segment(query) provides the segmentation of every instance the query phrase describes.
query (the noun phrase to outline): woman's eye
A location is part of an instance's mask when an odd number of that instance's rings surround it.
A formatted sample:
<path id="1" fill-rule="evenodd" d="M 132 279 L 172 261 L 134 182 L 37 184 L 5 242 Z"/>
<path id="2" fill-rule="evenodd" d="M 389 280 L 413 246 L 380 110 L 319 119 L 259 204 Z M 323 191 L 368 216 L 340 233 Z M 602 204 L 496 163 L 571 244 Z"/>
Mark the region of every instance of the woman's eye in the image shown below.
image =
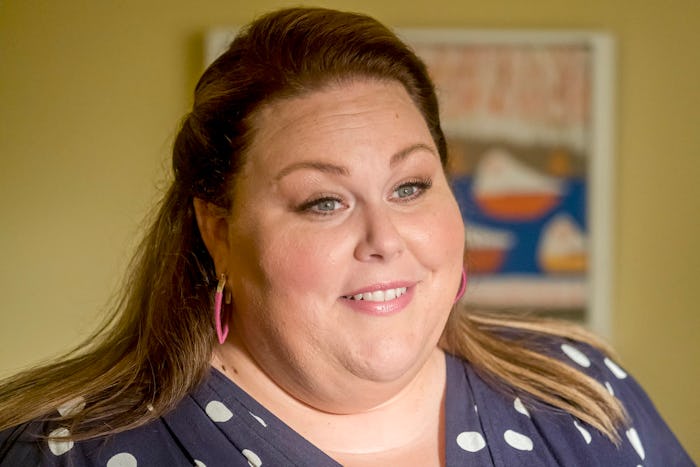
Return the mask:
<path id="1" fill-rule="evenodd" d="M 333 199 L 325 199 L 319 201 L 313 205 L 313 208 L 318 211 L 325 212 L 330 212 L 340 208 L 340 201 Z"/>
<path id="2" fill-rule="evenodd" d="M 302 212 L 309 212 L 313 214 L 327 215 L 335 212 L 343 208 L 343 204 L 340 199 L 332 198 L 322 198 L 309 201 L 300 206 L 298 210 Z"/>
<path id="3" fill-rule="evenodd" d="M 418 181 L 413 181 L 399 185 L 393 192 L 392 196 L 400 201 L 405 201 L 410 200 L 419 196 L 423 194 L 426 190 L 430 188 L 431 184 L 430 180 L 422 180 Z"/>
<path id="4" fill-rule="evenodd" d="M 415 194 L 418 190 L 418 188 L 414 185 L 404 185 L 397 189 L 396 192 L 397 197 L 402 198 L 410 197 L 411 196 Z"/>

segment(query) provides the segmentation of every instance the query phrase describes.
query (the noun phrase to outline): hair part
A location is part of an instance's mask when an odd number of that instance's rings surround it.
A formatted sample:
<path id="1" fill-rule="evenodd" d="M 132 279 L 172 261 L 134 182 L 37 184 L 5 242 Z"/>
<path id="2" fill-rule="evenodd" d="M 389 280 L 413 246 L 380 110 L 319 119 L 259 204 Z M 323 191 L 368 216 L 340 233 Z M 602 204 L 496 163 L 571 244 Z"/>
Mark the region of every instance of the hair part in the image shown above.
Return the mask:
<path id="1" fill-rule="evenodd" d="M 281 99 L 303 95 L 349 79 L 367 78 L 400 82 L 425 119 L 444 166 L 448 163 L 446 142 L 440 126 L 438 104 L 433 85 L 421 60 L 385 26 L 365 15 L 315 8 L 291 8 L 264 15 L 241 32 L 226 52 L 205 71 L 195 89 L 193 109 L 184 119 L 174 142 L 172 159 L 174 179 L 133 259 L 118 302 L 106 324 L 71 353 L 52 363 L 7 378 L 0 387 L 0 430 L 36 419 L 57 420 L 71 431 L 68 438 L 78 440 L 116 433 L 146 424 L 172 409 L 206 377 L 215 339 L 212 315 L 212 293 L 216 283 L 216 271 L 197 228 L 193 205 L 195 197 L 229 210 L 232 188 L 254 134 L 253 118 L 262 106 Z M 584 374 L 531 348 L 526 341 L 504 343 L 503 332 L 516 331 L 571 337 L 599 346 L 595 339 L 573 327 L 494 316 L 454 308 L 440 344 L 446 350 L 466 359 L 484 376 L 502 389 L 530 396 L 574 415 L 602 431 L 612 440 L 619 439 L 616 430 L 625 419 L 620 403 Z M 77 397 L 87 400 L 84 410 L 62 416 L 55 415 L 55 408 Z"/>

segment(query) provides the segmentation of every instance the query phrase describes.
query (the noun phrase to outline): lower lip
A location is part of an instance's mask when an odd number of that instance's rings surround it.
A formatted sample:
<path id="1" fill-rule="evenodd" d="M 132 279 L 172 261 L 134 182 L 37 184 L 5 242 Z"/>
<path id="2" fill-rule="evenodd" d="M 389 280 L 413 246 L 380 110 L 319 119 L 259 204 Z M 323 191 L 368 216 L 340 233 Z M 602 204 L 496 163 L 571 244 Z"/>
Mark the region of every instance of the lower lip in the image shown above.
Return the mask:
<path id="1" fill-rule="evenodd" d="M 413 297 L 415 287 L 408 287 L 404 294 L 394 299 L 381 302 L 376 301 L 360 300 L 341 298 L 347 306 L 358 312 L 364 313 L 377 316 L 388 316 L 401 312 L 410 303 Z"/>

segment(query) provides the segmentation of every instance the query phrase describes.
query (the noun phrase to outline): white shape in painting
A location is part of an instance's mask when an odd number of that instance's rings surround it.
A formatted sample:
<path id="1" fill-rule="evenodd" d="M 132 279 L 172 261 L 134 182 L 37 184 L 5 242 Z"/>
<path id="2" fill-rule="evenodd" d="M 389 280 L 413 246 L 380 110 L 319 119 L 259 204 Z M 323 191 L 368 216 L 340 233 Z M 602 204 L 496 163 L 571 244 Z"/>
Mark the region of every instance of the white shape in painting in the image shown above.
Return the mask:
<path id="1" fill-rule="evenodd" d="M 543 228 L 540 236 L 537 255 L 540 266 L 544 269 L 553 272 L 582 272 L 586 270 L 587 264 L 587 241 L 585 233 L 577 224 L 572 217 L 566 214 L 558 214 L 549 221 Z"/>
<path id="2" fill-rule="evenodd" d="M 511 232 L 487 227 L 473 223 L 468 223 L 465 227 L 467 244 L 470 249 L 490 249 L 506 250 L 511 248 L 515 242 L 515 237 Z"/>
<path id="3" fill-rule="evenodd" d="M 505 149 L 493 148 L 488 151 L 478 163 L 475 173 L 474 192 L 478 195 L 529 194 L 545 194 L 559 195 L 562 191 L 562 185 L 560 179 L 543 174 L 519 161 Z"/>

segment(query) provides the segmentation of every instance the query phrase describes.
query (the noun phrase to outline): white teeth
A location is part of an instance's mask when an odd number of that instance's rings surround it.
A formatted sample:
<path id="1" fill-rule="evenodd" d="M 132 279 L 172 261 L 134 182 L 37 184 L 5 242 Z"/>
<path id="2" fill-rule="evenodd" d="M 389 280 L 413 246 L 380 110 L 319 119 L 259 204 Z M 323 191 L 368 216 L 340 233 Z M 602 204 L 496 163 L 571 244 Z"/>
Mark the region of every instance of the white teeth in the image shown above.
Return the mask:
<path id="1" fill-rule="evenodd" d="M 395 299 L 406 293 L 407 288 L 405 286 L 400 288 L 390 289 L 353 295 L 354 296 L 346 296 L 345 298 L 357 300 L 361 300 L 381 302 Z"/>
<path id="2" fill-rule="evenodd" d="M 380 290 L 381 291 L 376 291 L 371 294 L 371 301 L 385 301 L 385 296 L 384 292 Z"/>

